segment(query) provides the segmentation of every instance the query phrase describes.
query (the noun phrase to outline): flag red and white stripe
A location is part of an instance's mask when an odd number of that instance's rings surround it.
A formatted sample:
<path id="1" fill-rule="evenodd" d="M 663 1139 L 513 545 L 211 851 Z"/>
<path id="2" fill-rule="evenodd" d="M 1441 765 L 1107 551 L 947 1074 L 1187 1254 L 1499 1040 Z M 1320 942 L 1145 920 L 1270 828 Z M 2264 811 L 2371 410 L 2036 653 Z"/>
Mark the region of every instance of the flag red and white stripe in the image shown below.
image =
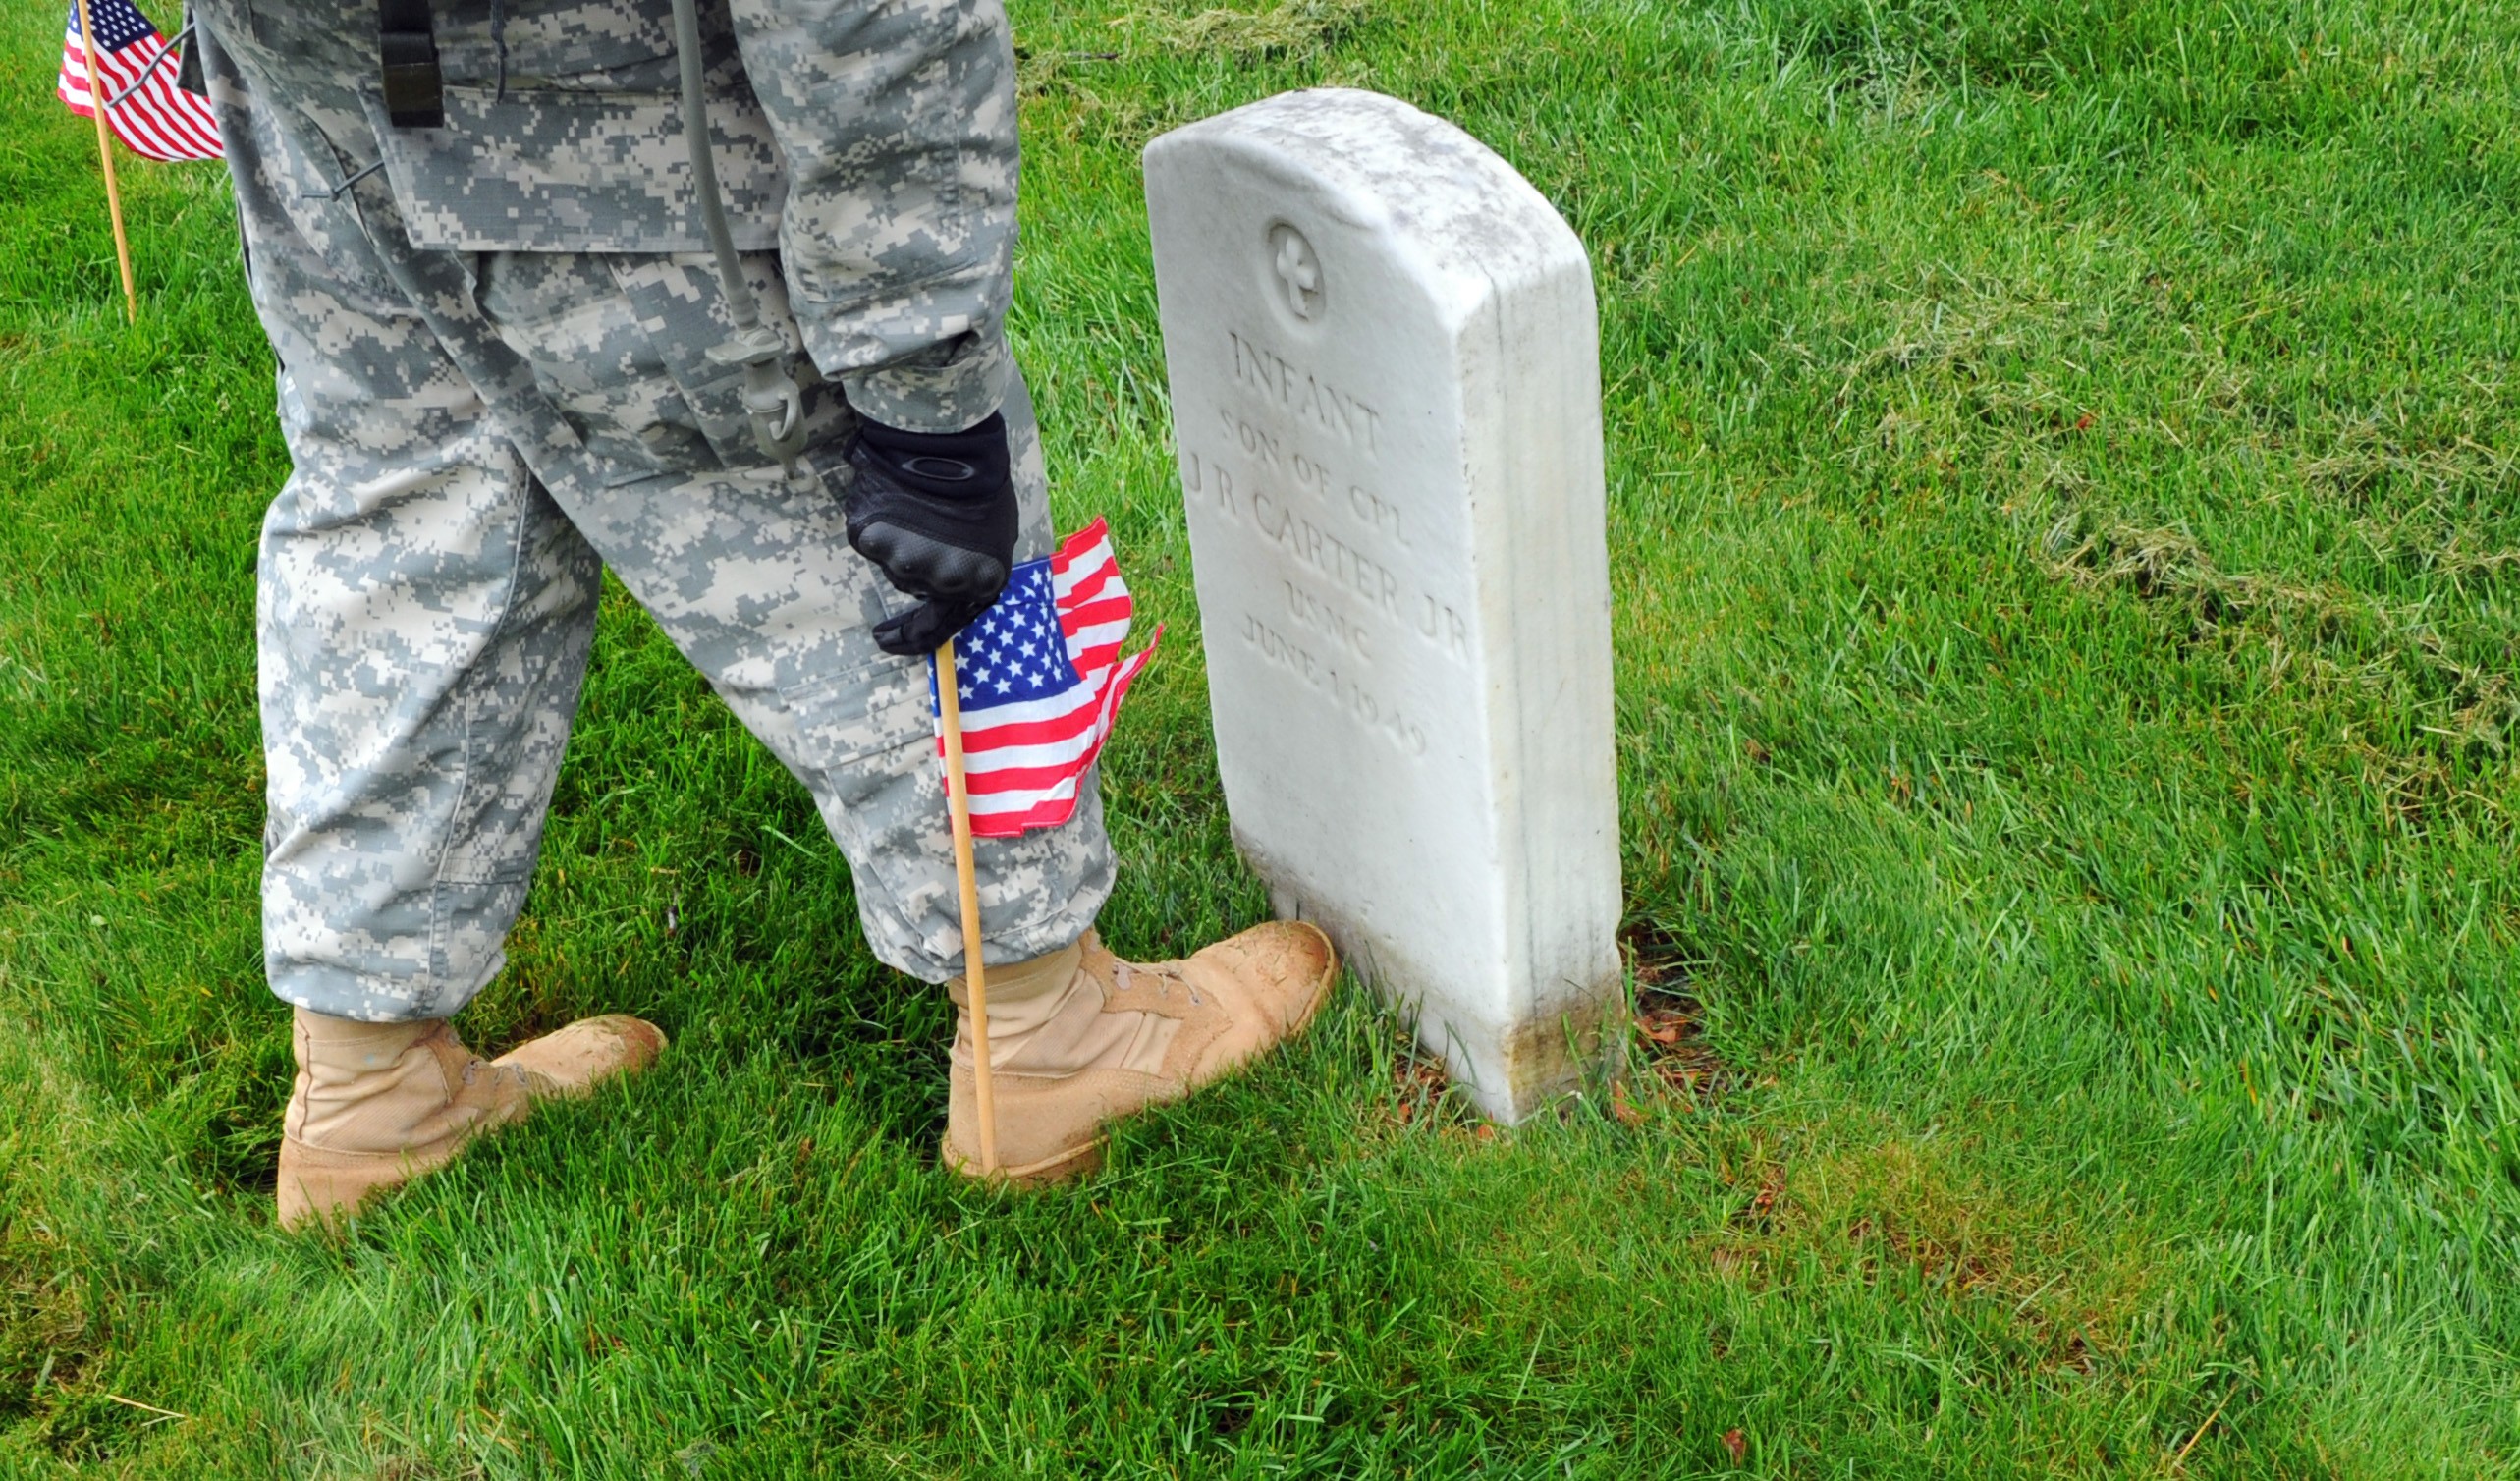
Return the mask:
<path id="1" fill-rule="evenodd" d="M 88 0 L 89 13 L 102 44 L 96 54 L 96 73 L 108 102 L 107 121 L 114 134 L 137 155 L 163 161 L 221 158 L 223 153 L 208 101 L 177 86 L 178 58 L 171 56 L 150 71 L 152 62 L 169 49 L 164 38 L 129 0 Z M 66 28 L 56 95 L 77 115 L 93 117 L 87 54 L 81 30 L 79 5 L 73 0 Z"/>
<path id="2" fill-rule="evenodd" d="M 955 639 L 972 831 L 980 837 L 1012 837 L 1029 829 L 1058 826 L 1072 817 L 1082 777 L 1097 758 L 1129 686 L 1150 660 L 1163 635 L 1160 628 L 1147 648 L 1123 660 L 1120 654 L 1131 624 L 1134 605 L 1119 570 L 1105 521 L 1099 519 L 1065 541 L 1048 560 L 1017 567 L 1001 601 Z M 1059 642 L 1035 655 L 1028 640 L 1046 637 L 1054 611 Z"/>

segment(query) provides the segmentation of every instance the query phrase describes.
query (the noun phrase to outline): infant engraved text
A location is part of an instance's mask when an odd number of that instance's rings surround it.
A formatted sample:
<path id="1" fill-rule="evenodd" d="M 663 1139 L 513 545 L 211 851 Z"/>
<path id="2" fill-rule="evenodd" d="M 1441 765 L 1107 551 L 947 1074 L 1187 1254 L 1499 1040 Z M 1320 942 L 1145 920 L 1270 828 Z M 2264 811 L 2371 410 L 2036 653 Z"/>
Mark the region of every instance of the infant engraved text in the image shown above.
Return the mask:
<path id="1" fill-rule="evenodd" d="M 1236 332 L 1229 331 L 1234 382 L 1263 394 L 1274 405 L 1295 416 L 1301 422 L 1331 432 L 1351 447 L 1373 455 L 1380 453 L 1381 412 L 1349 392 L 1335 387 Z"/>

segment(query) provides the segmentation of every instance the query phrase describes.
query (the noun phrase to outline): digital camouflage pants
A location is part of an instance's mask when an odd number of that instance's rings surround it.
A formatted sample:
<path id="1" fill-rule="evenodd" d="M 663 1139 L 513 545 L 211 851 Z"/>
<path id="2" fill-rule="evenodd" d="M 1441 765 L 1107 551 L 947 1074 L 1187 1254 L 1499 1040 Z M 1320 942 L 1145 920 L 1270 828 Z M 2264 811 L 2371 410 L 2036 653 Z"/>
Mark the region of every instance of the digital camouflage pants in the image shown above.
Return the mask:
<path id="1" fill-rule="evenodd" d="M 378 1021 L 445 1015 L 461 1008 L 502 968 L 504 940 L 520 906 L 589 657 L 602 567 L 609 566 L 743 722 L 809 790 L 851 869 L 864 931 L 882 960 L 932 983 L 961 968 L 958 893 L 922 663 L 881 654 L 868 629 L 906 601 L 848 546 L 834 490 L 794 488 L 753 449 L 733 374 L 703 357 L 732 328 L 708 257 L 695 254 L 457 252 L 414 248 L 381 176 L 335 191 L 378 146 L 354 109 L 258 95 L 248 58 L 211 56 L 212 83 L 236 187 L 254 302 L 280 360 L 279 411 L 295 468 L 264 520 L 257 576 L 260 703 L 269 779 L 263 905 L 268 980 L 281 999 L 325 1014 Z M 1090 925 L 1113 882 L 1098 795 L 1089 784 L 1068 825 L 977 844 L 988 960 L 1020 960 L 1066 946 Z M 1009 366 L 1005 399 L 1023 515 L 1020 560 L 1050 548 L 1044 466 L 1027 394 Z M 744 258 L 765 315 L 798 344 L 775 253 Z M 815 440 L 845 437 L 855 415 L 836 385 L 810 389 Z"/>

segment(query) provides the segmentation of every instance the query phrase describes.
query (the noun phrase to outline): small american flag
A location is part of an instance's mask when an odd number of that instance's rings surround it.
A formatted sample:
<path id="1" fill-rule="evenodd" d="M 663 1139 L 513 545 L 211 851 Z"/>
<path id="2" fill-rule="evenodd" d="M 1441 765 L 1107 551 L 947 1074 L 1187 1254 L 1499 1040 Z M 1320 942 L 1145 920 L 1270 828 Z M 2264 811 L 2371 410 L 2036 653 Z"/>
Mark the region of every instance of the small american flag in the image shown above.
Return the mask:
<path id="1" fill-rule="evenodd" d="M 223 153 L 208 101 L 176 85 L 176 64 L 172 58 L 150 71 L 150 64 L 169 49 L 165 39 L 129 0 L 89 0 L 88 10 L 103 47 L 96 54 L 97 77 L 106 94 L 108 122 L 116 136 L 137 154 L 155 160 L 217 159 Z M 73 113 L 93 117 L 86 54 L 77 0 L 72 0 L 56 92 Z M 127 97 L 114 103 L 146 71 L 148 77 Z"/>
<path id="2" fill-rule="evenodd" d="M 1147 648 L 1124 660 L 1120 657 L 1134 609 L 1112 550 L 1106 523 L 1099 518 L 1046 558 L 1015 566 L 999 600 L 955 638 L 955 652 L 973 834 L 983 837 L 1013 837 L 1028 829 L 1059 826 L 1073 814 L 1080 779 L 1097 757 L 1128 686 L 1150 660 L 1163 635 L 1160 628 Z M 939 754 L 944 748 L 939 713 Z"/>

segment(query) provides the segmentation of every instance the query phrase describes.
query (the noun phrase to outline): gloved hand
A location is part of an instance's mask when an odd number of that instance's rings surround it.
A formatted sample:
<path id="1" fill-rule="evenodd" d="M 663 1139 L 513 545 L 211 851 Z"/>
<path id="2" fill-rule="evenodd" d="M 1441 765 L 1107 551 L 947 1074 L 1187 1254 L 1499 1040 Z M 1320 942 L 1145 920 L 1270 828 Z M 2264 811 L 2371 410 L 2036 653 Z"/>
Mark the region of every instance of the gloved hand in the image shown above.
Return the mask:
<path id="1" fill-rule="evenodd" d="M 996 414 L 962 433 L 911 433 L 864 420 L 844 453 L 857 476 L 844 508 L 850 546 L 879 566 L 896 588 L 922 599 L 921 606 L 877 626 L 873 636 L 884 651 L 908 657 L 931 652 L 993 604 L 1011 575 L 1018 519 L 1004 416 Z"/>
<path id="2" fill-rule="evenodd" d="M 907 612 L 887 619 L 872 630 L 875 640 L 881 651 L 904 657 L 930 656 L 949 639 L 986 611 L 996 598 L 992 595 L 975 598 L 929 597 Z"/>

